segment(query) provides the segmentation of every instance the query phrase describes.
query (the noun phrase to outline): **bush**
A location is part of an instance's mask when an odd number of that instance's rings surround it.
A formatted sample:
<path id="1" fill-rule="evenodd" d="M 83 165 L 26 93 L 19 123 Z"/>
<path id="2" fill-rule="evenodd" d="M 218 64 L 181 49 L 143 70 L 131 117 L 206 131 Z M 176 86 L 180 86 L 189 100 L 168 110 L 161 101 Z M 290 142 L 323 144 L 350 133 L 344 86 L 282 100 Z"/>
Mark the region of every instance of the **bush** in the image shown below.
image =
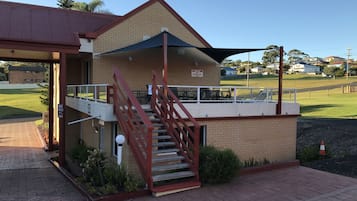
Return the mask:
<path id="1" fill-rule="evenodd" d="M 123 165 L 119 166 L 116 164 L 112 163 L 108 163 L 105 167 L 103 172 L 104 178 L 106 182 L 113 185 L 117 187 L 117 189 L 120 189 L 124 187 L 124 184 L 127 178 L 127 172 Z"/>
<path id="2" fill-rule="evenodd" d="M 330 154 L 329 150 L 326 149 L 326 156 L 323 156 L 325 157 L 319 155 L 320 145 L 321 144 L 315 144 L 307 147 L 303 147 L 305 148 L 297 154 L 297 159 L 299 159 L 301 163 L 304 163 L 309 162 L 326 158 L 329 158 Z"/>
<path id="3" fill-rule="evenodd" d="M 87 146 L 83 143 L 81 143 L 77 145 L 70 150 L 70 156 L 72 160 L 78 164 L 82 164 L 86 162 L 88 158 L 89 154 L 88 150 L 93 150 L 93 148 Z"/>
<path id="4" fill-rule="evenodd" d="M 240 162 L 238 158 L 232 150 L 228 149 L 223 150 L 219 150 L 212 146 L 200 147 L 200 164 L 199 171 L 202 184 L 203 183 L 209 184 L 213 184 L 229 182 L 236 174 L 240 166 Z"/>
<path id="5" fill-rule="evenodd" d="M 104 154 L 96 149 L 92 150 L 88 150 L 89 154 L 87 161 L 84 163 L 80 164 L 83 169 L 82 168 L 83 174 L 83 175 L 86 181 L 91 183 L 94 186 L 104 186 L 105 184 L 103 173 L 104 169 L 105 162 L 105 158 Z"/>

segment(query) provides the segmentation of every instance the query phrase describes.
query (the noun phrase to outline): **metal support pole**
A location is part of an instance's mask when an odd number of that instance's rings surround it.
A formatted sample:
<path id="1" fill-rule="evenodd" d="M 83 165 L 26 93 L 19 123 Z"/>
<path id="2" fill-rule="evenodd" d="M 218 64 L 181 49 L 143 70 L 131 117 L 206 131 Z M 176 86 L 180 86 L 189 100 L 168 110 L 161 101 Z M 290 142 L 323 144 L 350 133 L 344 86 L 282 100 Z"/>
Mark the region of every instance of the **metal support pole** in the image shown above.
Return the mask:
<path id="1" fill-rule="evenodd" d="M 279 50 L 280 54 L 279 67 L 279 84 L 278 91 L 279 89 L 278 94 L 278 101 L 277 105 L 276 112 L 277 115 L 281 115 L 282 111 L 282 86 L 283 70 L 283 55 L 284 53 L 283 46 L 280 46 Z"/>
<path id="2" fill-rule="evenodd" d="M 66 84 L 66 54 L 62 53 L 60 53 L 60 74 L 59 78 L 60 86 L 60 105 L 62 105 L 63 109 L 61 116 L 59 114 L 59 165 L 64 167 L 65 163 L 65 126 L 66 128 L 65 121 L 65 114 L 66 110 L 65 108 Z"/>

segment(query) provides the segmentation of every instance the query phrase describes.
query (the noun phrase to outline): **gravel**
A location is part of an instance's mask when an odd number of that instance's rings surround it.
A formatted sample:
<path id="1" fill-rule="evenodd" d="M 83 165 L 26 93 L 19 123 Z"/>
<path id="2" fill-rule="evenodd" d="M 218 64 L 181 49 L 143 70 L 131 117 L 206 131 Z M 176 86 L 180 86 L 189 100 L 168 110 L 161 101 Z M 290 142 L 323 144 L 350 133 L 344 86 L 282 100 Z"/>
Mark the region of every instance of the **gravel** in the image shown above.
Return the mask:
<path id="1" fill-rule="evenodd" d="M 308 147 L 314 145 L 319 144 L 321 140 L 324 140 L 326 148 L 331 155 L 332 158 L 305 163 L 302 165 L 317 169 L 343 175 L 357 178 L 357 119 L 313 119 L 301 118 L 298 120 L 297 141 L 297 152 L 300 152 L 304 147 Z"/>

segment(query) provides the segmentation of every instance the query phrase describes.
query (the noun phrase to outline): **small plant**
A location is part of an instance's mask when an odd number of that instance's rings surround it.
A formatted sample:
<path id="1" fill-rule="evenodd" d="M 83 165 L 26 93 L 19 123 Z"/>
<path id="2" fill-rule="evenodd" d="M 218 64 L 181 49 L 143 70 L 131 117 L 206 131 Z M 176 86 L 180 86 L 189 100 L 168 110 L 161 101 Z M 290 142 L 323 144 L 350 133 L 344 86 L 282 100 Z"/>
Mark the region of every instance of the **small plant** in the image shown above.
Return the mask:
<path id="1" fill-rule="evenodd" d="M 103 174 L 106 182 L 115 186 L 116 186 L 117 189 L 120 189 L 124 187 L 124 184 L 127 179 L 127 172 L 123 165 L 119 166 L 117 164 L 111 163 L 109 163 L 105 166 Z"/>
<path id="2" fill-rule="evenodd" d="M 129 192 L 133 192 L 138 190 L 139 189 L 140 183 L 138 179 L 137 179 L 132 175 L 128 174 L 124 183 L 124 191 Z"/>
<path id="3" fill-rule="evenodd" d="M 89 154 L 88 150 L 93 150 L 93 148 L 86 146 L 86 144 L 82 142 L 81 142 L 70 150 L 70 156 L 72 160 L 78 164 L 83 164 L 87 161 Z"/>
<path id="4" fill-rule="evenodd" d="M 88 154 L 88 158 L 85 163 L 80 164 L 83 169 L 82 170 L 84 178 L 94 186 L 104 186 L 105 184 L 103 173 L 105 162 L 105 158 L 104 154 L 96 149 L 92 150 L 88 150 L 89 156 Z"/>
<path id="5" fill-rule="evenodd" d="M 270 161 L 268 159 L 264 158 L 263 161 L 259 161 L 254 159 L 255 158 L 251 158 L 249 159 L 244 161 L 241 166 L 244 167 L 253 167 L 260 166 L 268 164 L 270 164 Z"/>
<path id="6" fill-rule="evenodd" d="M 207 146 L 205 147 L 201 147 L 200 152 L 200 164 L 199 171 L 201 180 L 203 183 L 212 184 L 229 182 L 236 174 L 240 166 L 240 162 L 238 158 L 233 151 L 229 149 L 219 150 L 212 146 Z"/>
<path id="7" fill-rule="evenodd" d="M 325 158 L 329 158 L 330 157 L 330 153 L 328 149 L 326 149 L 326 156 L 320 156 L 319 153 L 320 145 L 318 144 L 313 144 L 313 145 L 305 147 L 304 148 L 304 149 L 297 154 L 297 159 L 299 159 L 301 163 L 312 162 L 310 161 L 320 160 Z"/>

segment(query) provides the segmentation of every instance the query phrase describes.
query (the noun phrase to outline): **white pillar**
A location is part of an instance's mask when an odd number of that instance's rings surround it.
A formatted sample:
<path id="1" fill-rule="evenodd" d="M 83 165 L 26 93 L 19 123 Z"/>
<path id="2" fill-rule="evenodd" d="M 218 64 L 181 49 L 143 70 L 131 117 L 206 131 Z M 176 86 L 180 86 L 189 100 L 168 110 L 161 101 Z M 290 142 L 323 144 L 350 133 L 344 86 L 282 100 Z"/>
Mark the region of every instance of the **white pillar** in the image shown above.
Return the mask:
<path id="1" fill-rule="evenodd" d="M 118 165 L 121 165 L 122 159 L 122 148 L 125 141 L 125 136 L 120 134 L 118 136 L 117 134 L 115 141 L 116 139 L 117 147 L 117 161 Z"/>

